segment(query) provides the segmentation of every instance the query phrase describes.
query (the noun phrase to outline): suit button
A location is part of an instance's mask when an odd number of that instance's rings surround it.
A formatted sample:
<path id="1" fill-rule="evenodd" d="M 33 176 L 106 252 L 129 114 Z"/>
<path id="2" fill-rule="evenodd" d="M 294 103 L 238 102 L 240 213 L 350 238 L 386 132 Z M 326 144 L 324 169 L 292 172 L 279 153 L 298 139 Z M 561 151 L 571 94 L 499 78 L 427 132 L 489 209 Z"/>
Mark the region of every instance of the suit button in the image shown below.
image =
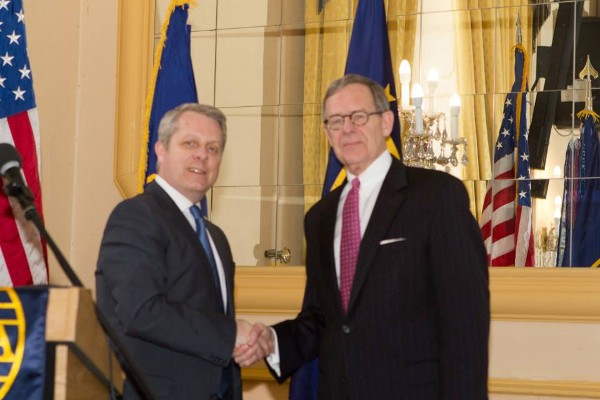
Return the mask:
<path id="1" fill-rule="evenodd" d="M 347 325 L 342 325 L 342 330 L 345 334 L 349 334 L 350 332 L 351 331 L 349 326 Z"/>

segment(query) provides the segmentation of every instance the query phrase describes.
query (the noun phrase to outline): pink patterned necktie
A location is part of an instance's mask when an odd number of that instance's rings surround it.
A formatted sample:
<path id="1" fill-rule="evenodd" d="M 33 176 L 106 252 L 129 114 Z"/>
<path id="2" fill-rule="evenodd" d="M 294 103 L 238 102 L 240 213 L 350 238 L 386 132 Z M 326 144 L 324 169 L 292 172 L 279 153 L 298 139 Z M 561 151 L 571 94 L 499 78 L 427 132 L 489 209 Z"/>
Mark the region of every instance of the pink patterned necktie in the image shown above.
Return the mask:
<path id="1" fill-rule="evenodd" d="M 341 240 L 340 249 L 340 285 L 341 299 L 344 312 L 347 311 L 348 304 L 356 267 L 361 238 L 359 211 L 359 194 L 360 182 L 357 177 L 351 182 L 352 187 L 347 196 L 343 207 Z"/>

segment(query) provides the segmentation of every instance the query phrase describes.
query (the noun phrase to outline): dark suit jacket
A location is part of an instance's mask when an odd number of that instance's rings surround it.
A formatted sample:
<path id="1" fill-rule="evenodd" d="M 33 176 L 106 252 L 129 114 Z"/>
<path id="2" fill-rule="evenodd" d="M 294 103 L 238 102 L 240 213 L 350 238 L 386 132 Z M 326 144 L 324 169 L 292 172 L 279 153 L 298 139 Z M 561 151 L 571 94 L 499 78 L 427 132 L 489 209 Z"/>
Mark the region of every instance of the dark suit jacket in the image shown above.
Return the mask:
<path id="1" fill-rule="evenodd" d="M 111 214 L 104 233 L 96 273 L 97 297 L 98 306 L 105 313 L 157 395 L 162 399 L 209 399 L 218 392 L 222 374 L 226 371 L 230 374 L 231 390 L 230 399 L 241 400 L 241 382 L 239 368 L 231 360 L 236 334 L 236 326 L 234 318 L 233 289 L 234 265 L 229 245 L 224 233 L 216 226 L 207 221 L 206 225 L 222 259 L 227 284 L 228 310 L 226 315 L 219 310 L 218 297 L 208 260 L 194 230 L 168 195 L 155 183 L 151 183 L 143 194 L 121 202 Z M 130 384 L 125 386 L 125 399 L 138 398 L 133 392 Z"/>
<path id="2" fill-rule="evenodd" d="M 282 322 L 274 326 L 278 336 L 281 361 L 282 380 L 307 361 L 319 356 L 319 399 L 411 399 L 487 399 L 489 312 L 488 274 L 486 254 L 479 228 L 469 210 L 468 196 L 462 182 L 442 172 L 406 167 L 394 159 L 382 187 L 362 240 L 347 315 L 343 314 L 334 264 L 333 236 L 341 187 L 326 196 L 309 210 L 305 219 L 307 284 L 303 309 L 296 320 Z"/>

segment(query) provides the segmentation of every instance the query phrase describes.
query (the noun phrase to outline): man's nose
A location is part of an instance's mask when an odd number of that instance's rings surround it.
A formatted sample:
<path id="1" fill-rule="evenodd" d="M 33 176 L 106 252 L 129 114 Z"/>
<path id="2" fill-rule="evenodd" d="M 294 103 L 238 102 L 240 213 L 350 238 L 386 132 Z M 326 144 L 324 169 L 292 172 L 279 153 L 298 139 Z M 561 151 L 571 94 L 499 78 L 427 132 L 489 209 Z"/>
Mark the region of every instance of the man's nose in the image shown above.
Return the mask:
<path id="1" fill-rule="evenodd" d="M 208 153 L 207 149 L 203 146 L 198 146 L 194 151 L 194 157 L 200 160 L 204 161 L 208 159 Z"/>
<path id="2" fill-rule="evenodd" d="M 343 122 L 342 127 L 343 131 L 349 131 L 353 129 L 354 129 L 355 125 L 352 121 L 352 116 L 350 115 L 347 115 L 343 116 Z"/>

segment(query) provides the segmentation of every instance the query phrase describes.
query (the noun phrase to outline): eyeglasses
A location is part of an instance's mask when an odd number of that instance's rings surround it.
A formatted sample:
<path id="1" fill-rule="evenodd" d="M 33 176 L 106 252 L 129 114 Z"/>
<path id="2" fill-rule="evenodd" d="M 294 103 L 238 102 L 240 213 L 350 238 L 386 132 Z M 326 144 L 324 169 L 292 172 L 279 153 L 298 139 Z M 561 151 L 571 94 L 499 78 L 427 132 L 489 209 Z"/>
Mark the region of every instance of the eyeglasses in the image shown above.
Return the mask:
<path id="1" fill-rule="evenodd" d="M 349 117 L 351 123 L 356 126 L 364 126 L 368 121 L 370 116 L 375 114 L 380 115 L 384 113 L 384 111 L 377 111 L 368 113 L 364 111 L 354 111 L 353 113 L 345 115 L 334 115 L 323 121 L 329 131 L 338 131 L 343 127 L 346 117 Z"/>

